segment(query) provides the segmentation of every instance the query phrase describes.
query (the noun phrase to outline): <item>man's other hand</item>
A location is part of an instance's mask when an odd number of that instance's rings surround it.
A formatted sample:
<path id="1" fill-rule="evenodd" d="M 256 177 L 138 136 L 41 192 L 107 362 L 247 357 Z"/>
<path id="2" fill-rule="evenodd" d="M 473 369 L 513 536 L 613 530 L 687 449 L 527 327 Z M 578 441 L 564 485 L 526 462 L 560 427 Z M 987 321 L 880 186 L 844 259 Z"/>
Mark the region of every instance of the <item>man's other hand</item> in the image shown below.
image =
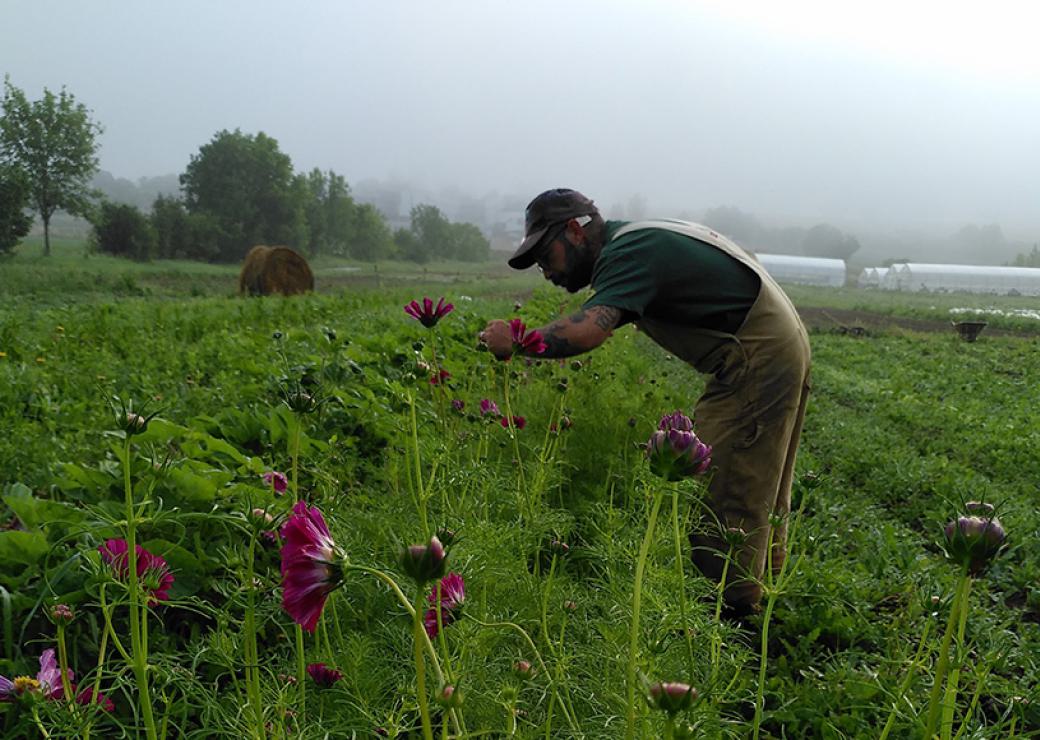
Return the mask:
<path id="1" fill-rule="evenodd" d="M 493 320 L 488 323 L 478 336 L 479 340 L 485 344 L 490 352 L 498 359 L 505 359 L 511 356 L 513 352 L 512 334 L 508 322 L 501 320 Z"/>

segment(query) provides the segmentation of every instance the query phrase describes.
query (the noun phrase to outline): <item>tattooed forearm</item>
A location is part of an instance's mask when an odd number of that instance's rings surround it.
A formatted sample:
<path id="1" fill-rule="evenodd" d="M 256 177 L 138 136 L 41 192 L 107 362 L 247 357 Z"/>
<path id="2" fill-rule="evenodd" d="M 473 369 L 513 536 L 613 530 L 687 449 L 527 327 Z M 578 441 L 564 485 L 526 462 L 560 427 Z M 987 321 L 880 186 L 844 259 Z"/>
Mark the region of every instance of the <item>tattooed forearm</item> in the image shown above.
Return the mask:
<path id="1" fill-rule="evenodd" d="M 544 353 L 538 356 L 546 359 L 568 357 L 588 351 L 600 345 L 617 325 L 622 312 L 616 308 L 605 306 L 595 306 L 577 312 L 564 319 L 554 321 L 540 330 L 547 347 Z"/>
<path id="2" fill-rule="evenodd" d="M 621 310 L 610 306 L 595 306 L 589 309 L 588 313 L 592 315 L 596 325 L 605 332 L 609 332 L 616 327 L 621 316 Z"/>

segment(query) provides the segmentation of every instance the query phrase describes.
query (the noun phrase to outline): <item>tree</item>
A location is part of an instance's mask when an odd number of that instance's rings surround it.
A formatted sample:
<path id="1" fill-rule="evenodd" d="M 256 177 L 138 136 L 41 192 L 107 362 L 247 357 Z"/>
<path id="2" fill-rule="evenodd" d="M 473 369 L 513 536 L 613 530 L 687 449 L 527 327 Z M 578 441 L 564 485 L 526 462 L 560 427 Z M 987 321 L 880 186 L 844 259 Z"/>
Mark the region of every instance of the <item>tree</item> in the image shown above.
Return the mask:
<path id="1" fill-rule="evenodd" d="M 362 204 L 357 206 L 354 212 L 352 240 L 350 244 L 349 255 L 359 260 L 374 261 L 387 256 L 393 249 L 393 239 L 389 227 L 380 212 L 372 204 Z"/>
<path id="2" fill-rule="evenodd" d="M 220 244 L 226 238 L 215 218 L 205 213 L 192 214 L 187 212 L 182 201 L 178 198 L 160 195 L 154 200 L 150 220 L 157 242 L 156 254 L 159 258 L 174 259 L 192 259 L 211 261 L 217 258 L 220 252 Z"/>
<path id="3" fill-rule="evenodd" d="M 3 115 L 0 119 L 0 161 L 20 168 L 28 179 L 31 204 L 42 220 L 44 228 L 44 255 L 50 255 L 49 224 L 54 211 L 61 209 L 75 215 L 89 216 L 92 192 L 89 185 L 91 178 L 98 169 L 97 138 L 103 128 L 91 119 L 88 109 L 63 88 L 57 96 L 45 87 L 42 100 L 29 102 L 23 91 L 12 85 L 9 78 L 4 79 Z"/>
<path id="4" fill-rule="evenodd" d="M 98 210 L 93 220 L 92 240 L 94 248 L 102 252 L 141 261 L 150 260 L 154 254 L 156 246 L 156 237 L 149 220 L 136 206 L 103 202 Z"/>
<path id="5" fill-rule="evenodd" d="M 305 190 L 299 187 L 294 177 L 290 158 L 279 150 L 277 141 L 261 132 L 254 136 L 235 131 L 221 130 L 192 157 L 186 170 L 180 177 L 188 213 L 209 215 L 219 227 L 220 240 L 218 258 L 223 261 L 240 261 L 252 246 L 263 243 L 288 245 L 301 248 L 307 245 L 307 220 L 304 212 Z"/>
<path id="6" fill-rule="evenodd" d="M 702 219 L 704 224 L 725 235 L 739 244 L 751 249 L 759 250 L 764 230 L 759 221 L 752 215 L 744 212 L 734 206 L 720 206 L 706 211 Z"/>
<path id="7" fill-rule="evenodd" d="M 846 234 L 830 224 L 818 224 L 807 231 L 802 241 L 802 250 L 804 255 L 808 256 L 841 259 L 848 259 L 860 246 L 858 240 L 854 237 Z"/>
<path id="8" fill-rule="evenodd" d="M 428 259 L 448 259 L 454 256 L 450 222 L 436 206 L 421 204 L 412 208 L 410 215 L 411 219 L 410 226 L 418 241 L 420 247 L 426 254 Z"/>
<path id="9" fill-rule="evenodd" d="M 455 258 L 463 261 L 478 262 L 488 260 L 490 253 L 490 244 L 488 240 L 476 225 L 469 223 L 454 223 L 450 226 L 454 243 L 453 250 Z"/>
<path id="10" fill-rule="evenodd" d="M 29 190 L 25 175 L 15 167 L 0 165 L 0 257 L 11 251 L 30 230 L 32 222 L 26 211 L 29 206 Z"/>

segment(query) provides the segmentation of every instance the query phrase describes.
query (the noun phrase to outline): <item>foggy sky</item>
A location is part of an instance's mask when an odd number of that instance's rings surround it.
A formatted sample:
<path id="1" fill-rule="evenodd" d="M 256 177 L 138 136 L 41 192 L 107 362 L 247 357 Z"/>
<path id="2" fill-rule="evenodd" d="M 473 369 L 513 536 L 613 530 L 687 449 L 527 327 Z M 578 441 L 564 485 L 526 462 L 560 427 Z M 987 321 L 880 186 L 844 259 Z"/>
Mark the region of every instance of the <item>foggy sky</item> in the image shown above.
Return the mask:
<path id="1" fill-rule="evenodd" d="M 183 172 L 189 158 L 221 128 L 262 131 L 276 138 L 297 169 L 332 168 L 351 181 L 398 178 L 432 189 L 454 186 L 475 196 L 491 191 L 532 195 L 551 186 L 576 187 L 605 207 L 642 193 L 656 216 L 729 204 L 774 220 L 811 224 L 825 219 L 850 228 L 957 227 L 966 223 L 1000 223 L 1010 238 L 1040 238 L 1040 46 L 1022 31 L 1038 26 L 1012 3 L 987 2 L 984 17 L 955 16 L 940 3 L 839 3 L 847 20 L 805 2 L 759 4 L 757 11 L 734 12 L 724 3 L 686 2 L 443 1 L 203 2 L 0 0 L 0 70 L 35 100 L 44 89 L 66 86 L 105 127 L 99 165 L 117 176 L 129 178 Z M 796 9 L 771 19 L 764 14 L 772 6 Z"/>

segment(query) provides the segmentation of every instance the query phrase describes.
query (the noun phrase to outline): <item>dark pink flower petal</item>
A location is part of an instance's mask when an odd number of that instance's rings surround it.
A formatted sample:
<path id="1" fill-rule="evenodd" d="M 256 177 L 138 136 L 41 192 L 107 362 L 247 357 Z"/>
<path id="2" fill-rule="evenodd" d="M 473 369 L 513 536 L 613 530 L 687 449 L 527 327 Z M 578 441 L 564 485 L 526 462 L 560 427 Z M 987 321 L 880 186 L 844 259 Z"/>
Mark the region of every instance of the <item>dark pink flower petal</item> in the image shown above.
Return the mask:
<path id="1" fill-rule="evenodd" d="M 282 605 L 291 618 L 309 632 L 314 632 L 329 593 L 338 586 L 342 578 L 342 570 L 339 563 L 342 556 L 330 534 L 323 516 L 317 507 L 310 507 L 301 500 L 293 509 L 293 513 L 282 527 L 281 568 L 283 592 Z"/>
<path id="2" fill-rule="evenodd" d="M 311 663 L 306 668 L 307 672 L 318 686 L 329 688 L 343 677 L 341 672 L 335 669 L 330 668 L 324 663 Z"/>
<path id="3" fill-rule="evenodd" d="M 96 704 L 100 705 L 103 711 L 108 712 L 114 711 L 115 706 L 113 701 L 104 694 L 99 691 L 95 697 L 94 689 L 90 687 L 82 690 L 76 696 L 76 702 L 81 705 L 88 706 L 92 704 Z"/>
<path id="4" fill-rule="evenodd" d="M 409 315 L 422 323 L 426 328 L 431 328 L 437 324 L 439 320 L 445 316 L 453 310 L 454 306 L 450 303 L 446 304 L 444 297 L 441 297 L 435 307 L 432 300 L 428 297 L 423 297 L 421 306 L 418 301 L 414 300 L 404 307 L 405 312 Z"/>

